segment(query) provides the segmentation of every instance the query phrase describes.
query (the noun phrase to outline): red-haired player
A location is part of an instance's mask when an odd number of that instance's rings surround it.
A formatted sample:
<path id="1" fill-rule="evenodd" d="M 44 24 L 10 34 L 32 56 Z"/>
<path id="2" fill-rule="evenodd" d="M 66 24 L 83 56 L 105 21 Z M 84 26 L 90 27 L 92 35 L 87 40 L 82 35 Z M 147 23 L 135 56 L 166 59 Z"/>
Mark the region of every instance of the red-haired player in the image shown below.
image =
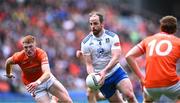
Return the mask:
<path id="1" fill-rule="evenodd" d="M 62 102 L 71 103 L 72 101 L 67 91 L 64 87 L 52 74 L 50 70 L 48 59 L 47 55 L 45 51 L 37 47 L 36 46 L 36 41 L 34 36 L 28 35 L 24 37 L 22 41 L 23 49 L 22 51 L 14 53 L 12 56 L 7 59 L 5 64 L 6 70 L 6 75 L 8 78 L 12 78 L 14 77 L 12 73 L 12 65 L 17 64 L 19 65 L 22 71 L 22 78 L 23 82 L 26 86 L 26 88 L 32 95 L 33 93 L 34 98 L 37 103 L 50 103 L 50 98 L 49 93 L 50 93 L 55 96 Z"/>

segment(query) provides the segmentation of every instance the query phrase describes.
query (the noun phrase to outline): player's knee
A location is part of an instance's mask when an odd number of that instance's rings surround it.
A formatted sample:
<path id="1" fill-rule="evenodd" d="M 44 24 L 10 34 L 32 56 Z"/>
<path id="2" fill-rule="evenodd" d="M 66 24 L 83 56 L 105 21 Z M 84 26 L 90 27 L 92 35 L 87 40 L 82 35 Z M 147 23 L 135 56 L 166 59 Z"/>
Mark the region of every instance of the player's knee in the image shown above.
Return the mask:
<path id="1" fill-rule="evenodd" d="M 67 97 L 63 99 L 61 97 L 58 101 L 61 103 L 73 103 L 71 98 L 69 97 Z"/>
<path id="2" fill-rule="evenodd" d="M 64 92 L 65 93 L 59 92 L 59 94 L 55 96 L 58 97 L 55 99 L 59 99 L 57 100 L 61 102 L 59 103 L 63 102 L 61 103 L 72 103 L 72 100 L 68 93 Z"/>
<path id="3" fill-rule="evenodd" d="M 133 93 L 130 93 L 125 96 L 130 100 L 134 100 L 135 97 Z"/>
<path id="4" fill-rule="evenodd" d="M 133 90 L 132 91 L 131 89 L 123 93 L 125 97 L 129 100 L 134 100 L 135 98 L 135 96 Z"/>

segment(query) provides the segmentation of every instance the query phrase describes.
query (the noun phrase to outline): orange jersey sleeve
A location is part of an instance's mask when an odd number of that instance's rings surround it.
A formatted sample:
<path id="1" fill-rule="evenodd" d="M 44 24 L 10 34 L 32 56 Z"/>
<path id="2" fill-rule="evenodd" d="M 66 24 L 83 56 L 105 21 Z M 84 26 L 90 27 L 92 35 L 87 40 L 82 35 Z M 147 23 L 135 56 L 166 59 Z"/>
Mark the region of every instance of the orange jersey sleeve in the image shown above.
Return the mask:
<path id="1" fill-rule="evenodd" d="M 155 88 L 169 86 L 174 84 L 178 82 L 179 80 L 179 78 L 176 72 L 176 63 L 177 61 L 180 57 L 180 39 L 172 35 L 170 35 L 163 33 L 159 33 L 152 36 L 148 37 L 139 43 L 138 46 L 142 51 L 142 52 L 146 53 L 146 73 L 145 82 L 145 86 L 149 88 Z"/>
<path id="2" fill-rule="evenodd" d="M 44 64 L 49 64 L 48 59 L 46 52 L 39 48 L 36 48 L 35 58 L 34 56 L 34 58 L 30 58 L 26 55 L 24 51 L 18 52 L 16 53 L 12 56 L 13 62 L 19 65 L 22 71 L 22 79 L 24 84 L 26 85 L 30 83 L 35 81 L 43 74 L 41 66 Z"/>

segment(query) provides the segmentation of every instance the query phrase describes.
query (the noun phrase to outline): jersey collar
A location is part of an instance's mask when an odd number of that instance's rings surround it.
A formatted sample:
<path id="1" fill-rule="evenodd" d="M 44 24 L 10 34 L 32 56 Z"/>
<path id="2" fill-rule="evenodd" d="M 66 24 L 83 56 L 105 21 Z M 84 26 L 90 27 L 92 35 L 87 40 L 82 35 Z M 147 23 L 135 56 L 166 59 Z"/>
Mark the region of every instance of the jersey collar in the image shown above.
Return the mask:
<path id="1" fill-rule="evenodd" d="M 97 37 L 93 35 L 93 39 L 100 40 L 104 37 L 105 33 L 105 29 L 102 29 L 102 33 L 101 31 L 102 35 L 99 37 Z"/>

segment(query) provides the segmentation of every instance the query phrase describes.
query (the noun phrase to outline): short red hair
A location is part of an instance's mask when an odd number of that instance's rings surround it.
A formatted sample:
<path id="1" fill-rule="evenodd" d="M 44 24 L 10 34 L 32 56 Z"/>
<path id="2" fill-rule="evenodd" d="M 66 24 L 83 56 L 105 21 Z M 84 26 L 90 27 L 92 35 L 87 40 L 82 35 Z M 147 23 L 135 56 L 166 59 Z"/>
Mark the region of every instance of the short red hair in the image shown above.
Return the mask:
<path id="1" fill-rule="evenodd" d="M 24 37 L 22 41 L 22 43 L 35 43 L 35 37 L 31 35 L 28 35 Z"/>

